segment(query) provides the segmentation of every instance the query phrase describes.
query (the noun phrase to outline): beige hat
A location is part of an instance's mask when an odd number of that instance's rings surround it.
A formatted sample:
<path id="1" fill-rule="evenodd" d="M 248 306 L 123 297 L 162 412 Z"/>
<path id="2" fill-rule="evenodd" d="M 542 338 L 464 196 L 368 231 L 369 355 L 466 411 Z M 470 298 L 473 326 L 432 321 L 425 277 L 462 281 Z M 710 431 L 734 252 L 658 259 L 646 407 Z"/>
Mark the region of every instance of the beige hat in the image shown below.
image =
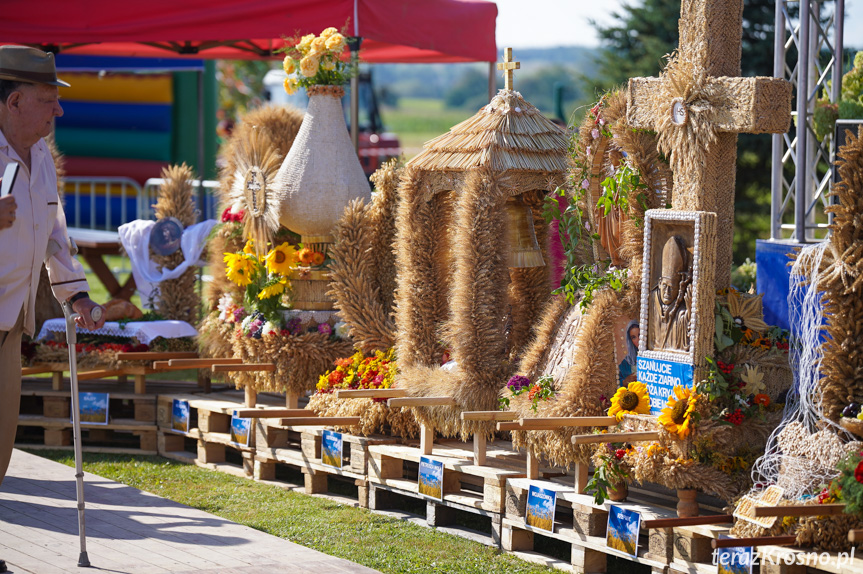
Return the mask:
<path id="1" fill-rule="evenodd" d="M 29 83 L 33 83 L 69 87 L 69 84 L 57 78 L 53 54 L 27 46 L 13 45 L 0 46 L 0 79 Z"/>

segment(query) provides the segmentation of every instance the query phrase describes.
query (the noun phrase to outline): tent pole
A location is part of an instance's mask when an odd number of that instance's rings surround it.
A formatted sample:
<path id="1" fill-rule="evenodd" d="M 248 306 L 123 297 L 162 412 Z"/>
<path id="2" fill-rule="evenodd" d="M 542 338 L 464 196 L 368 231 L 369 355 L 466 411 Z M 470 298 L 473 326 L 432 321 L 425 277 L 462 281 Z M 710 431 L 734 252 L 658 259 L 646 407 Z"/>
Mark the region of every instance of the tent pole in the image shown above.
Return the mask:
<path id="1" fill-rule="evenodd" d="M 197 160 L 198 184 L 197 195 L 201 221 L 207 220 L 205 197 L 205 189 L 203 184 L 204 178 L 204 139 L 205 135 L 204 122 L 204 70 L 202 69 L 197 72 L 198 126 L 198 149 Z"/>
<path id="2" fill-rule="evenodd" d="M 350 123 L 351 139 L 356 151 L 358 151 L 359 141 L 359 51 L 362 38 L 357 36 L 347 38 L 347 42 L 350 52 L 352 74 L 350 84 L 351 88 L 350 103 Z"/>
<path id="3" fill-rule="evenodd" d="M 489 62 L 488 87 L 488 92 L 489 102 L 493 99 L 496 93 L 496 66 L 495 62 Z"/>

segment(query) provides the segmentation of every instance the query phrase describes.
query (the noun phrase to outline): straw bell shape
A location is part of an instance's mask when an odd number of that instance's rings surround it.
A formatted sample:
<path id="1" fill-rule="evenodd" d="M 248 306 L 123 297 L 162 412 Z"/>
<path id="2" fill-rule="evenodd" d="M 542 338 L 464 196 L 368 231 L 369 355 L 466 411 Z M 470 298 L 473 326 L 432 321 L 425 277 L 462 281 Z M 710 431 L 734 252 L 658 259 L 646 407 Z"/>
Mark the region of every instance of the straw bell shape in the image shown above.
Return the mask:
<path id="1" fill-rule="evenodd" d="M 301 235 L 304 243 L 328 243 L 333 241 L 332 236 L 335 225 L 349 202 L 355 198 L 363 198 L 368 202 L 371 197 L 370 187 L 351 142 L 344 119 L 339 92 L 344 92 L 339 88 L 323 93 L 312 93 L 312 87 L 308 109 L 296 138 L 277 175 L 276 183 L 280 213 L 280 223 L 292 231 Z"/>

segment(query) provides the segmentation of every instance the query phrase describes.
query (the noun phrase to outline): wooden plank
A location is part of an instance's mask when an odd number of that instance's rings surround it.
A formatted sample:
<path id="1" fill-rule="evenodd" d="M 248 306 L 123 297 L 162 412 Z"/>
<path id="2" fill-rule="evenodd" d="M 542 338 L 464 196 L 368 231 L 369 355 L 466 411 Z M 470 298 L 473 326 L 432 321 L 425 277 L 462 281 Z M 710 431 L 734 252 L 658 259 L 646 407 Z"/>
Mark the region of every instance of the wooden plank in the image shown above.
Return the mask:
<path id="1" fill-rule="evenodd" d="M 292 409 L 270 408 L 254 408 L 250 409 L 236 409 L 235 411 L 237 418 L 271 418 L 294 417 L 312 417 L 317 415 L 314 412 L 306 409 Z"/>
<path id="2" fill-rule="evenodd" d="M 193 367 L 181 365 L 173 366 L 170 365 L 170 361 L 155 361 L 153 364 L 153 369 L 158 372 L 161 371 L 171 371 L 188 370 L 197 368 L 199 367 Z"/>
<path id="3" fill-rule="evenodd" d="M 246 363 L 244 364 L 216 364 L 212 365 L 211 370 L 214 372 L 274 372 L 276 369 L 276 365 L 272 363 Z"/>
<path id="4" fill-rule="evenodd" d="M 711 516 L 703 516 L 683 518 L 665 518 L 650 520 L 643 520 L 641 526 L 646 529 L 672 528 L 682 526 L 706 525 L 721 524 L 729 524 L 734 522 L 733 515 L 713 515 Z"/>
<path id="5" fill-rule="evenodd" d="M 33 366 L 31 367 L 22 367 L 21 372 L 21 376 L 28 376 L 38 374 L 47 373 L 55 370 L 47 366 Z"/>
<path id="6" fill-rule="evenodd" d="M 337 389 L 334 394 L 336 399 L 355 398 L 392 398 L 407 397 L 409 393 L 404 389 L 391 388 L 387 389 Z"/>
<path id="7" fill-rule="evenodd" d="M 412 407 L 435 406 L 455 406 L 456 404 L 454 397 L 442 396 L 438 397 L 410 397 L 394 398 L 388 399 L 387 403 L 389 407 Z"/>
<path id="8" fill-rule="evenodd" d="M 144 352 L 122 352 L 117 354 L 117 359 L 125 361 L 149 361 L 178 359 L 197 358 L 199 353 L 193 352 L 164 352 L 146 351 Z"/>
<path id="9" fill-rule="evenodd" d="M 243 363 L 243 360 L 238 358 L 190 358 L 186 359 L 171 359 L 167 362 L 169 366 L 174 367 L 185 366 L 185 368 L 208 368 L 214 365 L 221 364 L 239 364 Z"/>
<path id="10" fill-rule="evenodd" d="M 465 411 L 461 413 L 461 420 L 492 421 L 512 421 L 518 419 L 518 414 L 513 411 Z"/>
<path id="11" fill-rule="evenodd" d="M 720 548 L 767 546 L 788 546 L 796 544 L 796 535 L 790 535 L 786 536 L 771 536 L 744 538 L 735 538 L 711 539 L 711 547 L 715 549 Z"/>
<path id="12" fill-rule="evenodd" d="M 775 516 L 779 517 L 790 516 L 824 516 L 841 515 L 845 509 L 845 504 L 820 504 L 816 505 L 798 505 L 776 506 L 755 506 L 754 511 L 755 517 L 771 517 Z"/>
<path id="13" fill-rule="evenodd" d="M 661 434 L 657 431 L 645 431 L 641 432 L 605 433 L 604 434 L 576 435 L 571 438 L 574 445 L 583 444 L 609 443 L 616 442 L 635 442 L 657 440 Z"/>
<path id="14" fill-rule="evenodd" d="M 100 370 L 95 370 L 79 372 L 77 375 L 78 380 L 81 381 L 113 377 L 126 374 L 126 372 L 122 369 L 98 369 Z"/>
<path id="15" fill-rule="evenodd" d="M 848 534 L 848 540 L 851 542 L 859 542 L 863 541 L 863 529 L 851 529 Z"/>
<path id="16" fill-rule="evenodd" d="M 617 425 L 617 421 L 615 417 L 609 417 L 598 416 L 594 417 L 553 417 L 523 418 L 519 419 L 519 424 L 523 429 L 530 430 L 535 426 L 544 427 L 548 426 L 557 427 L 586 427 L 601 426 L 605 427 Z"/>
<path id="17" fill-rule="evenodd" d="M 360 424 L 360 417 L 295 417 L 291 418 L 285 418 L 281 420 L 281 424 L 285 426 L 351 426 Z"/>

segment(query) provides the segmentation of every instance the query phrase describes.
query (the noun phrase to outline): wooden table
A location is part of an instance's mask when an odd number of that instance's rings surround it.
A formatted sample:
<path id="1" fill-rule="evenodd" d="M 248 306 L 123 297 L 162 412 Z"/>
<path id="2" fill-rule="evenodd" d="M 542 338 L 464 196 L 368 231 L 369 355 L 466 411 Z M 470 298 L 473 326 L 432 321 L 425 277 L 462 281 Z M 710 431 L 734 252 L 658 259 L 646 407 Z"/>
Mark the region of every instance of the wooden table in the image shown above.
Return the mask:
<path id="1" fill-rule="evenodd" d="M 122 250 L 117 231 L 81 229 L 83 228 L 68 228 L 68 233 L 78 246 L 79 254 L 89 265 L 98 278 L 107 289 L 112 298 L 130 300 L 136 289 L 134 278 L 131 273 L 126 281 L 121 285 L 103 258 L 108 255 L 122 255 Z"/>

